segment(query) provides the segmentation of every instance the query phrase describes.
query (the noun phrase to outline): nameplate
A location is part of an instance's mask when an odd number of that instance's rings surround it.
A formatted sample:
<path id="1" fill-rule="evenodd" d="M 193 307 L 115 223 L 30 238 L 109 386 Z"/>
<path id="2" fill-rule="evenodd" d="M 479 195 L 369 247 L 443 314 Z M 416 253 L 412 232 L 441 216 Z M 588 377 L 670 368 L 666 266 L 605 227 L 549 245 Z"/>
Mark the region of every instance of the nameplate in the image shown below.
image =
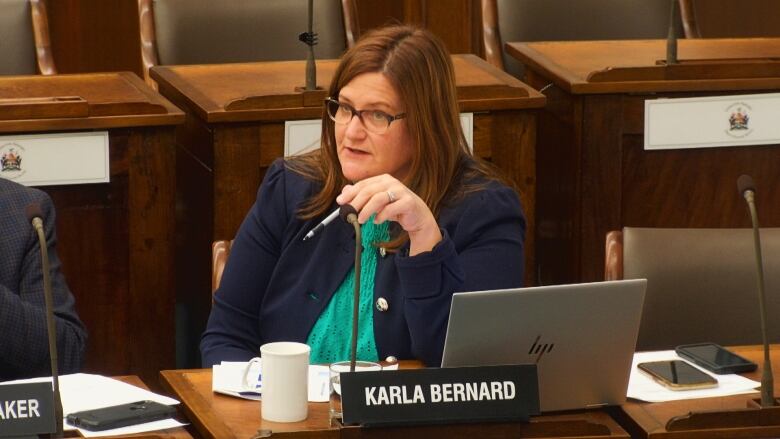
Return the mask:
<path id="1" fill-rule="evenodd" d="M 109 163 L 109 139 L 107 130 L 97 132 L 63 133 L 27 135 L 12 135 L 0 136 L 0 178 L 5 178 L 29 186 L 64 185 L 99 183 L 110 182 Z"/>
<path id="2" fill-rule="evenodd" d="M 780 144 L 780 100 L 780 93 L 740 95 L 670 99 L 653 99 L 645 101 L 645 123 L 644 150 L 655 150 Z"/>
<path id="3" fill-rule="evenodd" d="M 319 148 L 321 140 L 321 119 L 313 119 L 311 120 L 298 120 L 285 122 L 284 152 L 285 157 L 306 153 Z M 460 113 L 461 126 L 469 148 L 473 153 L 473 113 Z"/>
<path id="4" fill-rule="evenodd" d="M 341 373 L 343 420 L 345 424 L 361 424 L 367 426 L 512 421 L 527 421 L 530 415 L 539 414 L 539 396 L 536 364 L 498 366 L 418 369 L 412 370 Z"/>
<path id="5" fill-rule="evenodd" d="M 45 383 L 35 383 L 0 385 L 0 437 L 16 437 L 51 433 L 56 431 L 54 415 L 52 385 L 49 381 Z"/>

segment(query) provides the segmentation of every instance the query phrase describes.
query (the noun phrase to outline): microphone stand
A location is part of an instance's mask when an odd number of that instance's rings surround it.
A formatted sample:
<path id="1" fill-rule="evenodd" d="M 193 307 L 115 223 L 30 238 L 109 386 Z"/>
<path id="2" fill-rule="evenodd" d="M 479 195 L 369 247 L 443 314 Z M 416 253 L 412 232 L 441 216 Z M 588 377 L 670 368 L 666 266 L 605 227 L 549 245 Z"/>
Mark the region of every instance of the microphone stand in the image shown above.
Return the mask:
<path id="1" fill-rule="evenodd" d="M 754 247 L 757 261 L 759 302 L 761 317 L 761 325 L 764 351 L 764 362 L 762 368 L 761 391 L 761 401 L 752 398 L 747 401 L 747 410 L 735 407 L 730 403 L 724 403 L 719 409 L 713 410 L 693 411 L 669 418 L 666 423 L 665 430 L 671 432 L 697 431 L 703 435 L 709 429 L 715 436 L 717 432 L 728 435 L 726 428 L 735 431 L 745 431 L 749 429 L 762 437 L 777 437 L 776 431 L 780 423 L 780 407 L 775 403 L 773 388 L 772 366 L 770 361 L 768 339 L 766 328 L 766 311 L 763 270 L 758 223 L 755 202 L 755 190 L 752 179 L 746 175 L 741 175 L 737 181 L 738 192 L 747 201 L 753 226 Z"/>
<path id="2" fill-rule="evenodd" d="M 60 392 L 58 370 L 58 359 L 56 343 L 56 330 L 53 312 L 54 305 L 51 287 L 50 270 L 50 266 L 42 220 L 39 216 L 32 219 L 32 225 L 37 233 L 42 259 L 42 265 L 47 326 L 53 389 L 54 407 L 56 428 L 56 432 L 53 437 L 59 438 L 63 437 L 63 410 Z"/>
<path id="3" fill-rule="evenodd" d="M 678 8 L 677 6 L 678 0 L 670 0 L 671 5 L 670 12 L 670 16 L 667 40 L 666 65 L 678 64 L 677 51 L 677 24 L 679 20 Z"/>
<path id="4" fill-rule="evenodd" d="M 773 377 L 767 333 L 766 323 L 767 319 L 766 312 L 765 293 L 765 289 L 762 256 L 759 232 L 759 227 L 755 202 L 755 191 L 750 187 L 741 192 L 748 204 L 752 223 L 753 231 L 754 248 L 757 264 L 757 272 L 760 313 L 760 317 L 764 352 L 764 357 L 762 369 L 761 390 L 761 407 L 771 407 L 776 405 L 773 389 Z M 752 186 L 752 179 L 750 179 L 750 186 Z"/>
<path id="5" fill-rule="evenodd" d="M 314 47 L 318 42 L 318 38 L 317 34 L 313 32 L 313 0 L 308 0 L 308 31 L 299 34 L 299 40 L 309 47 L 306 64 L 306 84 L 304 90 L 309 91 L 316 90 L 316 68 L 314 51 Z"/>
<path id="6" fill-rule="evenodd" d="M 350 368 L 350 372 L 354 372 L 356 364 L 358 330 L 361 277 L 362 243 L 361 228 L 356 217 L 352 222 L 356 235 L 355 242 L 356 246 L 355 257 L 355 277 L 353 299 L 353 319 L 351 345 Z"/>
<path id="7" fill-rule="evenodd" d="M 360 289 L 361 279 L 362 241 L 361 227 L 358 221 L 356 210 L 349 203 L 341 206 L 340 211 L 340 215 L 349 223 L 353 225 L 355 232 L 355 277 L 353 299 L 353 310 L 352 333 L 351 344 L 350 367 L 350 372 L 354 372 L 356 364 L 359 315 Z"/>

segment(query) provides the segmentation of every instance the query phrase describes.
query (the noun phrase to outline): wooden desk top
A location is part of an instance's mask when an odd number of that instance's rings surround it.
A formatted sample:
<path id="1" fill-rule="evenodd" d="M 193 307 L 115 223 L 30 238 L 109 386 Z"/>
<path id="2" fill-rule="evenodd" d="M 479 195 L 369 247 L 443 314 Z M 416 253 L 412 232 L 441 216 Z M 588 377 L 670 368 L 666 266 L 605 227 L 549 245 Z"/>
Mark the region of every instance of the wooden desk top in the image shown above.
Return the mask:
<path id="1" fill-rule="evenodd" d="M 182 108 L 188 108 L 208 123 L 317 118 L 322 116 L 322 103 L 339 60 L 318 60 L 317 65 L 317 86 L 323 90 L 299 93 L 294 90 L 304 82 L 305 61 L 292 61 L 180 66 L 158 66 L 151 69 L 150 76 L 157 82 L 162 93 Z M 529 86 L 473 55 L 453 55 L 459 99 L 462 111 L 539 108 L 545 106 L 545 97 Z"/>
<path id="2" fill-rule="evenodd" d="M 130 438 L 137 439 L 143 439 L 147 438 L 152 439 L 192 439 L 192 436 L 182 427 L 177 427 L 179 428 L 168 429 L 136 434 L 119 436 L 111 436 L 112 439 Z M 129 384 L 148 390 L 148 386 L 137 376 L 119 376 L 114 378 Z M 75 431 L 66 431 L 64 436 L 68 438 L 78 438 L 83 436 Z"/>
<path id="3" fill-rule="evenodd" d="M 551 80 L 557 85 L 570 93 L 579 94 L 678 91 L 749 90 L 780 89 L 780 38 L 755 38 L 751 39 L 679 39 L 678 56 L 683 64 L 668 67 L 655 64 L 666 57 L 666 40 L 644 40 L 508 43 L 507 52 L 533 71 Z M 728 61 L 732 64 L 720 70 L 710 65 L 684 65 L 689 61 Z"/>
<path id="4" fill-rule="evenodd" d="M 161 371 L 162 383 L 176 398 L 180 399 L 187 416 L 204 438 L 250 438 L 260 430 L 270 430 L 274 436 L 297 433 L 309 438 L 339 438 L 339 428 L 329 426 L 328 403 L 309 403 L 308 417 L 305 421 L 296 423 L 279 423 L 262 420 L 260 413 L 260 402 L 241 399 L 212 392 L 212 369 L 194 369 Z"/>
<path id="5" fill-rule="evenodd" d="M 339 428 L 329 426 L 328 403 L 309 403 L 309 415 L 305 421 L 297 423 L 275 423 L 261 419 L 259 402 L 240 399 L 213 393 L 211 389 L 212 373 L 210 369 L 161 371 L 162 384 L 181 400 L 188 417 L 201 435 L 207 438 L 247 438 L 256 434 L 258 430 L 269 430 L 274 436 L 284 436 L 314 438 L 403 437 L 407 439 L 434 437 L 528 437 L 629 438 L 628 434 L 604 411 L 582 411 L 545 415 L 532 418 L 531 423 L 473 424 L 433 426 L 395 427 L 367 429 L 352 426 Z M 420 367 L 418 362 L 402 362 L 401 368 Z"/>
<path id="6" fill-rule="evenodd" d="M 720 428 L 680 431 L 668 431 L 666 427 L 668 421 L 674 417 L 685 415 L 690 412 L 721 411 L 733 409 L 745 409 L 749 400 L 761 397 L 758 393 L 716 398 L 710 398 L 676 401 L 660 403 L 649 403 L 629 401 L 619 409 L 639 427 L 638 437 L 673 439 L 693 438 L 770 437 L 780 437 L 780 426 L 764 427 L 757 425 L 747 428 L 734 429 Z M 760 382 L 763 356 L 763 348 L 759 346 L 742 346 L 729 349 L 757 363 L 759 367 L 757 371 L 744 375 L 749 378 Z M 780 373 L 780 345 L 773 345 L 771 353 L 771 359 L 776 377 Z M 780 381 L 775 378 L 775 396 L 780 395 Z"/>
<path id="7" fill-rule="evenodd" d="M 152 89 L 133 73 L 125 72 L 43 76 L 0 76 L 0 132 L 17 132 L 112 128 L 138 126 L 173 125 L 183 123 L 184 113 Z"/>

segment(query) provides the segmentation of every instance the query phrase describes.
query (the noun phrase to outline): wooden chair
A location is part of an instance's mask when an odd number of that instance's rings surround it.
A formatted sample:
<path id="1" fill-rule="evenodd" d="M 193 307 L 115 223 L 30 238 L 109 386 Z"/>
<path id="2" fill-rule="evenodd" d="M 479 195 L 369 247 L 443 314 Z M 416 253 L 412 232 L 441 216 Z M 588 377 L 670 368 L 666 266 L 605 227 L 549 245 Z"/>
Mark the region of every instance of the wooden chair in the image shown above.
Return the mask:
<path id="1" fill-rule="evenodd" d="M 49 33 L 48 17 L 44 0 L 2 0 L 0 4 L 0 58 L 0 75 L 25 75 L 39 73 L 45 75 L 52 75 L 57 73 L 53 59 Z"/>
<path id="2" fill-rule="evenodd" d="M 529 41 L 592 40 L 634 39 L 665 38 L 668 30 L 670 7 L 670 0 L 481 0 L 483 24 L 483 39 L 486 61 L 518 77 L 522 77 L 522 66 L 514 59 L 504 54 L 503 46 L 506 42 Z"/>
<path id="3" fill-rule="evenodd" d="M 780 0 L 679 0 L 684 31 L 687 38 L 729 38 L 752 37 L 780 37 Z"/>
<path id="4" fill-rule="evenodd" d="M 149 69 L 157 65 L 202 64 L 301 59 L 306 59 L 307 47 L 296 37 L 307 28 L 307 0 L 224 0 L 216 2 L 212 0 L 137 0 L 139 10 L 141 54 L 145 80 L 152 86 L 156 86 L 149 76 Z M 357 36 L 358 27 L 355 0 L 316 0 L 315 5 L 314 31 L 318 34 L 319 43 L 315 46 L 315 54 L 318 59 L 339 58 L 345 49 L 352 46 Z"/>
<path id="5" fill-rule="evenodd" d="M 222 275 L 230 253 L 232 245 L 232 240 L 221 240 L 213 242 L 212 247 L 212 296 L 216 291 L 220 284 Z"/>
<path id="6" fill-rule="evenodd" d="M 647 278 L 648 284 L 636 350 L 669 349 L 681 344 L 712 341 L 723 345 L 753 344 L 762 343 L 760 327 L 755 261 L 751 229 L 664 229 L 627 227 L 620 231 L 608 232 L 606 239 L 605 280 Z M 780 323 L 776 318 L 780 313 L 780 228 L 761 229 L 767 302 L 768 306 L 770 342 L 780 342 Z"/>

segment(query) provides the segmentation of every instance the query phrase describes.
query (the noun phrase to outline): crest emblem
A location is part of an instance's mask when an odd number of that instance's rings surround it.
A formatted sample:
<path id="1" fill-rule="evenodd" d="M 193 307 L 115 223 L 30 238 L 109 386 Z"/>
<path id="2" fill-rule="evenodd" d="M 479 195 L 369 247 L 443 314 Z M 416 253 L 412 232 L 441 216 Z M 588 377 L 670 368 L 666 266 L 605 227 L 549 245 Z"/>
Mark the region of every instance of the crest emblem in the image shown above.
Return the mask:
<path id="1" fill-rule="evenodd" d="M 752 133 L 753 129 L 751 129 L 749 124 L 750 120 L 749 112 L 752 111 L 751 106 L 744 102 L 735 102 L 728 106 L 724 111 L 729 115 L 728 118 L 729 127 L 724 132 L 729 136 L 735 138 L 744 138 L 748 136 Z"/>
<path id="2" fill-rule="evenodd" d="M 749 116 L 746 111 L 744 111 L 742 107 L 738 107 L 736 111 L 731 113 L 729 120 L 730 126 L 729 131 L 739 130 L 748 130 Z"/>
<path id="3" fill-rule="evenodd" d="M 24 148 L 17 144 L 13 143 L 10 143 L 0 146 L 0 175 L 7 178 L 12 179 L 18 177 L 24 173 L 24 169 L 22 167 Z"/>

